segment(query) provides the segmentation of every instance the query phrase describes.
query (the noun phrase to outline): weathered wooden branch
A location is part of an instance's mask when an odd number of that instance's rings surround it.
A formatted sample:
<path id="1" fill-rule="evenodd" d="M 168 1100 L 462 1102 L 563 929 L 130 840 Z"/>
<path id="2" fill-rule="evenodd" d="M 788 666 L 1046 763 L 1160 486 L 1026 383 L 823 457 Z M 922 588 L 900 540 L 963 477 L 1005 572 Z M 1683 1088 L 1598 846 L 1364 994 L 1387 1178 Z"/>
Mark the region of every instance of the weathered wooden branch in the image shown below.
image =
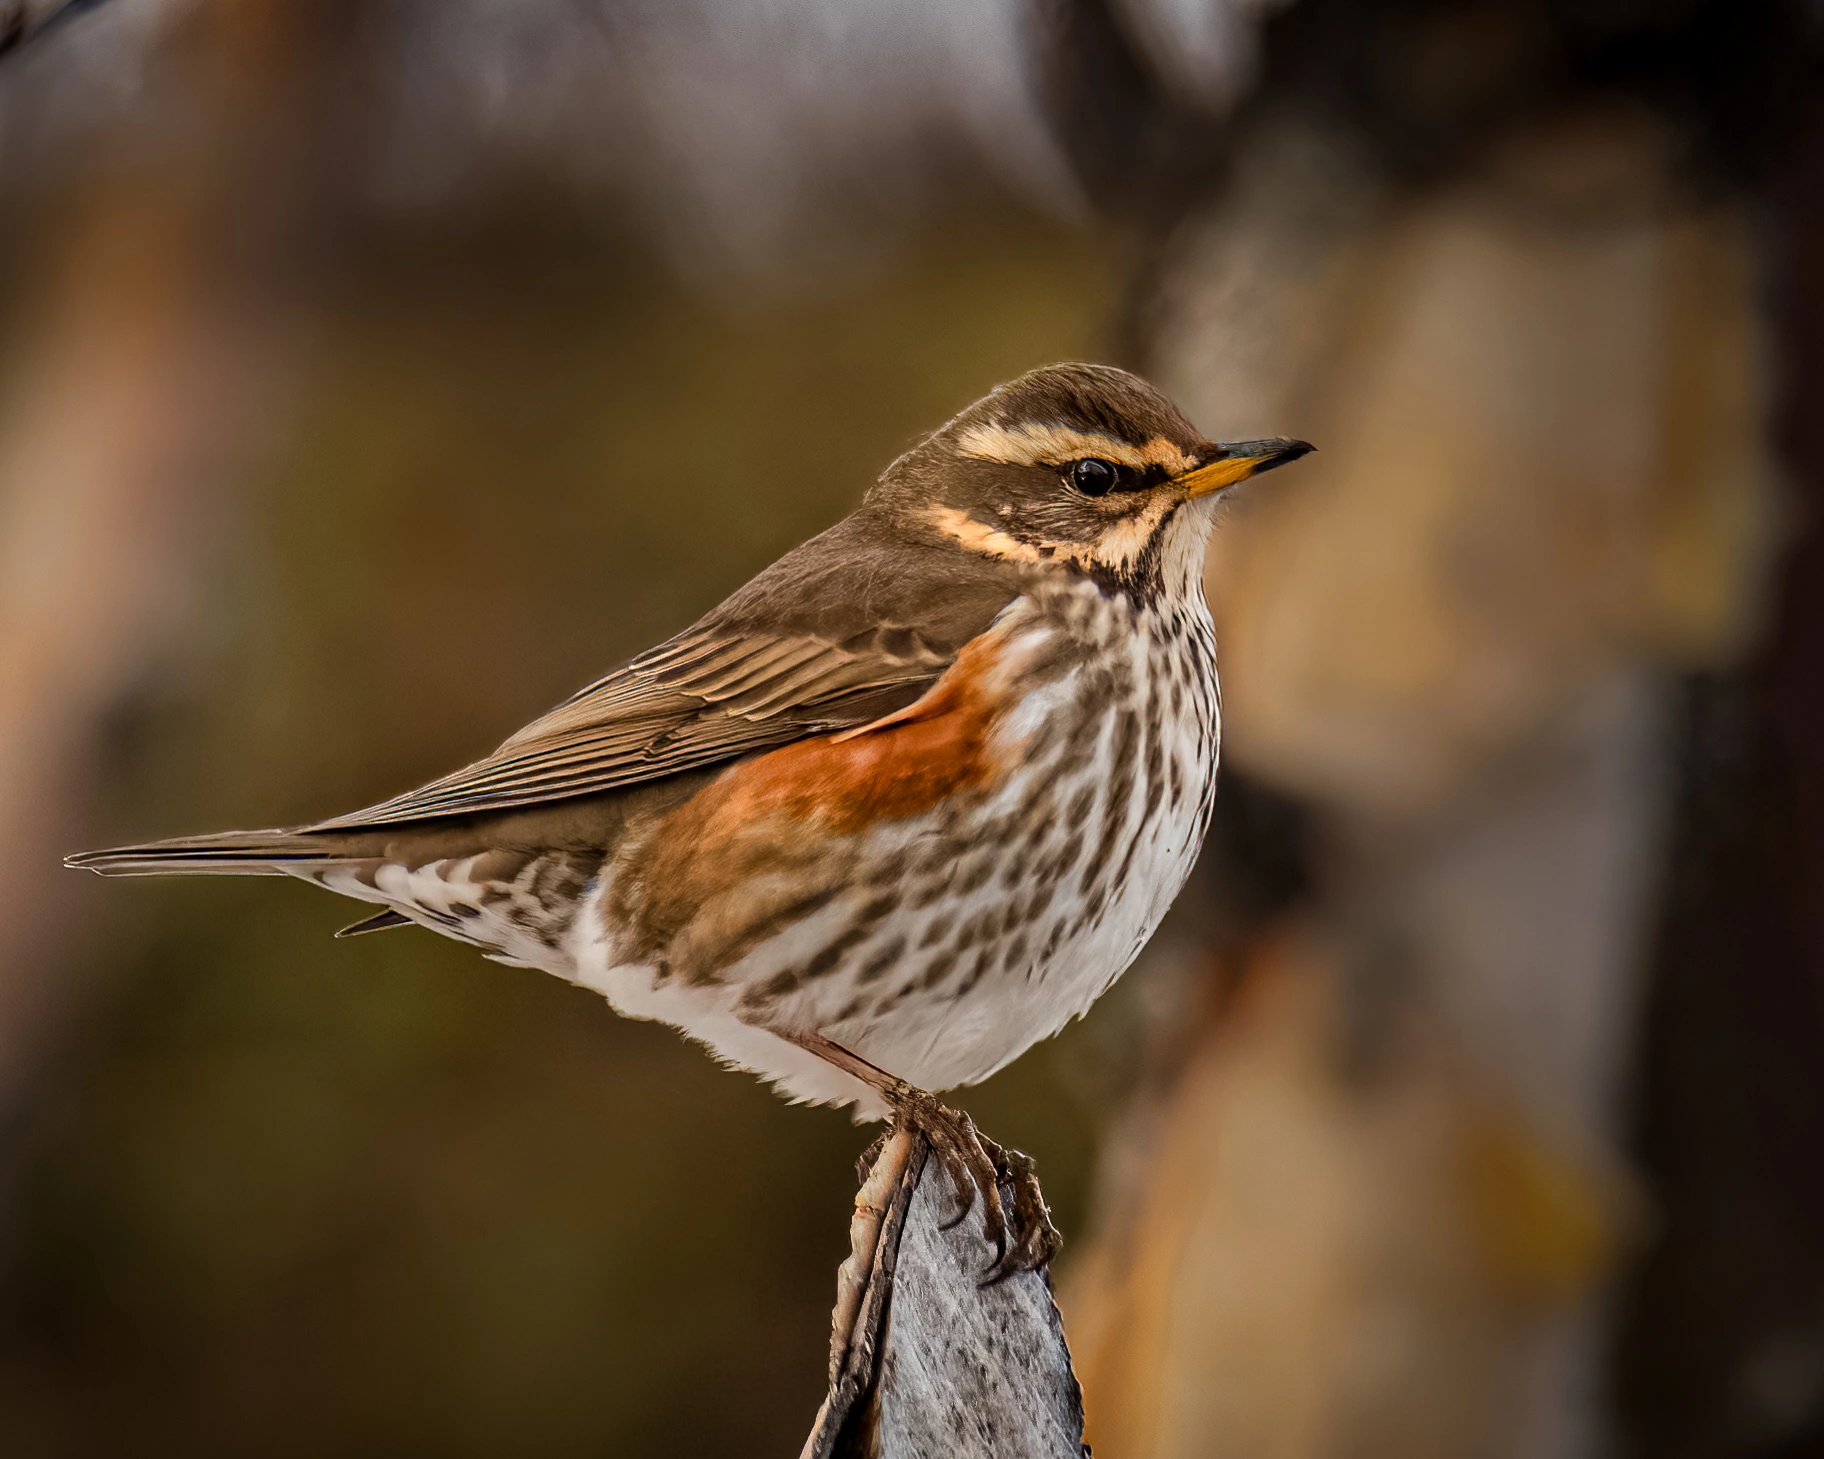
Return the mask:
<path id="1" fill-rule="evenodd" d="M 889 1139 L 856 1199 L 851 1255 L 839 1271 L 832 1332 L 829 1391 L 800 1459 L 1084 1459 L 1082 1401 L 1047 1274 L 1020 1272 L 985 1286 L 994 1252 L 987 1239 L 980 1200 L 959 1222 L 952 1183 L 922 1136 L 902 1132 Z"/>

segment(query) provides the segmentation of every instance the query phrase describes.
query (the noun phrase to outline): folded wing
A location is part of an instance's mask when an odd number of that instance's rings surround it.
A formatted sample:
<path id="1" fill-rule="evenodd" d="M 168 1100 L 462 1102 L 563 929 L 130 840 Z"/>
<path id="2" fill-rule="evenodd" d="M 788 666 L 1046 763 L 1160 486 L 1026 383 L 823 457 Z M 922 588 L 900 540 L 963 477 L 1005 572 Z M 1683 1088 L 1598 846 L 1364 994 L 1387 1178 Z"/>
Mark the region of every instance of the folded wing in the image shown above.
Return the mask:
<path id="1" fill-rule="evenodd" d="M 913 699 L 943 671 L 951 657 L 907 629 L 886 625 L 863 638 L 837 644 L 813 637 L 724 634 L 700 626 L 642 656 L 523 729 L 480 762 L 375 806 L 321 823 L 312 830 L 336 830 L 507 809 L 630 785 L 865 721 Z"/>
<path id="2" fill-rule="evenodd" d="M 618 669 L 512 736 L 486 759 L 368 809 L 319 823 L 310 831 L 334 831 L 504 810 L 623 787 L 866 722 L 915 700 L 1020 591 L 1017 580 L 999 567 L 913 544 L 884 544 L 855 531 L 853 518 L 777 562 L 697 625 Z"/>

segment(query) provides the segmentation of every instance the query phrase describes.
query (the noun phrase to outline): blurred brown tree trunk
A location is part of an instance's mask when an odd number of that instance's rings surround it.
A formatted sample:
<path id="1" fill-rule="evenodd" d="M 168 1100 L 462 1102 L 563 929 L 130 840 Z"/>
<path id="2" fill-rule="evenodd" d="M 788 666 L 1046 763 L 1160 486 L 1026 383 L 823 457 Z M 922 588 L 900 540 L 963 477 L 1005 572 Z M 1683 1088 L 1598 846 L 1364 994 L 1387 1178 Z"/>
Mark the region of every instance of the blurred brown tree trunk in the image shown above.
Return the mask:
<path id="1" fill-rule="evenodd" d="M 296 261 L 324 188 L 326 144 L 339 133 L 325 102 L 325 67 L 348 23 L 346 4 L 210 2 L 189 15 L 147 67 L 150 79 L 134 132 L 112 138 L 107 161 L 79 185 L 74 199 L 46 203 L 34 240 L 48 288 L 29 304 L 0 416 L 0 866 L 0 1102 L 19 1090 L 82 990 L 72 985 L 72 932 L 89 890 L 58 865 L 95 816 L 84 804 L 101 726 L 197 604 L 190 590 L 213 526 L 232 506 L 232 485 L 269 414 L 285 347 L 278 319 L 286 264 Z"/>
<path id="2" fill-rule="evenodd" d="M 1600 1284 L 1630 1220 L 1620 1120 L 1643 926 L 1657 871 L 1671 674 L 1685 663 L 1717 662 L 1742 642 L 1767 514 L 1752 272 L 1739 219 L 1682 201 L 1650 121 L 1598 111 L 1526 134 L 1460 186 L 1418 197 L 1352 184 L 1346 145 L 1298 132 L 1257 136 L 1233 194 L 1180 239 L 1154 370 L 1213 435 L 1295 432 L 1323 443 L 1306 478 L 1255 493 L 1220 533 L 1208 584 L 1223 646 L 1228 764 L 1305 803 L 1316 839 L 1313 890 L 1272 958 L 1253 957 L 1246 1016 L 1219 1021 L 1168 1108 L 1172 1179 L 1156 1174 L 1133 1253 L 1110 1256 L 1099 1295 L 1078 1294 L 1112 1336 L 1084 1359 L 1092 1442 L 1114 1454 L 1573 1454 L 1594 1437 Z M 1161 1362 L 1106 1385 L 1103 1358 L 1152 1346 Z"/>
<path id="3" fill-rule="evenodd" d="M 1787 1390 L 1779 1433 L 1795 1433 L 1824 1387 L 1812 1271 L 1821 1247 L 1795 1142 L 1756 1164 L 1747 1114 L 1772 1093 L 1748 1051 L 1749 1007 L 1782 1008 L 1792 1106 L 1765 1127 L 1795 1132 L 1819 1085 L 1816 959 L 1789 936 L 1795 892 L 1819 904 L 1815 833 L 1789 824 L 1810 793 L 1788 795 L 1787 866 L 1751 939 L 1742 905 L 1692 938 L 1686 877 L 1656 964 L 1654 927 L 1678 793 L 1683 681 L 1732 673 L 1761 630 L 1776 522 L 1761 252 L 1745 181 L 1693 166 L 1703 148 L 1739 144 L 1747 102 L 1790 94 L 1781 7 L 1705 7 L 1616 27 L 1613 55 L 1547 4 L 1304 4 L 1269 29 L 1264 78 L 1225 152 L 1161 144 L 1160 130 L 1195 129 L 1121 44 L 1119 10 L 1086 2 L 1068 8 L 1104 48 L 1064 56 L 1075 105 L 1091 72 L 1116 99 L 1101 115 L 1135 164 L 1102 194 L 1117 218 L 1156 213 L 1139 249 L 1131 352 L 1212 436 L 1297 433 L 1321 447 L 1301 477 L 1248 493 L 1217 537 L 1208 580 L 1222 651 L 1226 724 L 1213 887 L 1274 848 L 1220 826 L 1242 777 L 1298 809 L 1305 873 L 1272 918 L 1233 909 L 1211 970 L 1213 1016 L 1162 1091 L 1122 1127 L 1115 1158 L 1132 1175 L 1065 1298 L 1085 1382 L 1089 1439 L 1103 1456 L 1580 1455 L 1617 1439 L 1603 1391 L 1619 1261 L 1652 1230 L 1655 1194 L 1678 1232 L 1695 1206 L 1702 1231 L 1647 1271 L 1653 1316 L 1627 1327 L 1632 1367 L 1688 1386 L 1636 1432 L 1691 1455 L 1749 1451 L 1668 1438 L 1706 1389 L 1694 1372 L 1736 1342 L 1706 1337 L 1706 1283 L 1733 1269 L 1792 1280 L 1786 1327 L 1757 1369 Z M 1648 978 L 1684 997 L 1678 1040 L 1710 1053 L 1650 1080 L 1648 1174 L 1677 1177 L 1642 1201 L 1626 1119 Z M 1770 733 L 1795 786 L 1817 772 L 1818 730 L 1789 688 Z M 1625 96 L 1648 56 L 1666 87 L 1715 82 L 1708 118 Z M 1723 1068 L 1765 1092 L 1737 1095 L 1696 1143 L 1667 1133 L 1669 1112 L 1693 1126 Z M 1755 985 L 1783 996 L 1719 995 L 1730 942 L 1768 955 Z M 1760 1267 L 1739 1218 L 1778 1210 L 1791 1239 Z M 1649 1022 L 1651 1069 L 1671 1025 Z M 1106 143 L 1083 157 L 1092 188 Z"/>

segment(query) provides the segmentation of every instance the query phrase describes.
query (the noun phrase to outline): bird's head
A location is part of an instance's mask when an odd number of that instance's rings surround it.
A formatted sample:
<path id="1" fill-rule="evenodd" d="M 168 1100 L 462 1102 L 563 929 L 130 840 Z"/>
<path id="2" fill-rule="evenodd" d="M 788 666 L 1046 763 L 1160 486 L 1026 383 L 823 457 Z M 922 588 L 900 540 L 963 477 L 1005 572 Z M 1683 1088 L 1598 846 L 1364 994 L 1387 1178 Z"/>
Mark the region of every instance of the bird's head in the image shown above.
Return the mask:
<path id="1" fill-rule="evenodd" d="M 1036 370 L 996 389 L 919 444 L 887 470 L 871 498 L 916 530 L 933 532 L 963 549 L 1005 561 L 1088 575 L 1112 587 L 1150 596 L 1198 573 L 1219 492 L 1243 480 L 1302 456 L 1313 449 L 1305 442 L 1282 438 L 1218 444 L 1203 437 L 1162 393 L 1135 375 L 1110 366 L 1065 363 Z"/>

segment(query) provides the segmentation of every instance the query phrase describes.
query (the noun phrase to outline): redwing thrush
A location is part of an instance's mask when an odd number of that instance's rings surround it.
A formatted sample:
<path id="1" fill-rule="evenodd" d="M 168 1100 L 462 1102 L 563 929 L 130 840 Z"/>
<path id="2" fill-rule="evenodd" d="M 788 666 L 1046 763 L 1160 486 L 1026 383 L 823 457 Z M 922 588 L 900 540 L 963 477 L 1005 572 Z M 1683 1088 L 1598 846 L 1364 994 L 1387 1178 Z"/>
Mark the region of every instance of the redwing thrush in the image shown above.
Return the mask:
<path id="1" fill-rule="evenodd" d="M 1210 443 L 1152 386 L 1114 367 L 1062 364 L 996 389 L 889 466 L 855 513 L 778 561 L 693 626 L 573 696 L 478 763 L 373 807 L 299 829 L 224 833 L 73 856 L 69 864 L 109 874 L 291 874 L 384 909 L 346 933 L 418 923 L 515 965 L 533 966 L 602 992 L 622 1014 L 666 1021 L 798 1100 L 854 1105 L 861 1119 L 893 1114 L 924 1128 L 968 1199 L 965 1173 L 984 1191 L 992 1240 L 1004 1234 L 995 1165 L 968 1121 L 925 1093 L 981 1080 L 1086 1010 L 1136 956 L 1187 877 L 1210 817 L 1219 744 L 1219 693 L 1201 569 L 1219 490 L 1309 451 L 1293 439 Z M 1021 1195 L 1014 1264 L 1042 1262 L 1055 1242 L 1024 1158 L 996 1151 Z"/>

